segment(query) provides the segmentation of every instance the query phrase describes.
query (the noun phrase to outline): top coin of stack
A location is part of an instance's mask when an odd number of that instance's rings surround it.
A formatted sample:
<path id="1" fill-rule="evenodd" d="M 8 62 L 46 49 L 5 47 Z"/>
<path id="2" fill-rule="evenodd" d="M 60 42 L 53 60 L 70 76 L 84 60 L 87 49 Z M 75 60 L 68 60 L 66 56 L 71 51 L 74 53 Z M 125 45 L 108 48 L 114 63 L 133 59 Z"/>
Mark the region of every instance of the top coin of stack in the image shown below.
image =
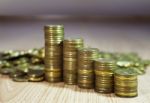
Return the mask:
<path id="1" fill-rule="evenodd" d="M 113 74 L 113 70 L 115 67 L 115 62 L 113 60 L 109 59 L 100 58 L 100 59 L 95 60 L 94 64 L 95 72 L 95 91 L 101 93 L 112 93 L 114 89 L 113 86 L 114 88 L 114 81 Z"/>
<path id="2" fill-rule="evenodd" d="M 137 90 L 137 74 L 133 71 L 131 69 L 127 69 L 128 68 L 124 69 L 121 69 L 115 70 L 114 75 L 114 79 L 115 83 L 114 88 L 115 86 L 115 93 L 117 96 L 124 97 L 136 97 L 138 95 Z"/>
<path id="3" fill-rule="evenodd" d="M 78 85 L 81 89 L 82 88 L 90 89 L 94 87 L 94 67 L 93 63 L 94 61 L 92 60 L 99 58 L 99 50 L 96 48 L 82 48 L 78 50 Z"/>
<path id="4" fill-rule="evenodd" d="M 45 65 L 45 79 L 49 82 L 60 82 L 62 79 L 62 67 L 63 69 L 62 62 L 62 44 L 64 37 L 64 26 L 62 25 L 48 25 L 44 27 L 45 37 L 45 61 L 44 59 Z"/>
<path id="5" fill-rule="evenodd" d="M 64 63 L 63 68 L 63 74 L 64 82 L 67 84 L 76 84 L 77 82 L 77 52 L 78 48 L 82 48 L 83 46 L 83 39 L 79 38 L 80 39 L 65 39 L 63 42 L 63 65 Z"/>

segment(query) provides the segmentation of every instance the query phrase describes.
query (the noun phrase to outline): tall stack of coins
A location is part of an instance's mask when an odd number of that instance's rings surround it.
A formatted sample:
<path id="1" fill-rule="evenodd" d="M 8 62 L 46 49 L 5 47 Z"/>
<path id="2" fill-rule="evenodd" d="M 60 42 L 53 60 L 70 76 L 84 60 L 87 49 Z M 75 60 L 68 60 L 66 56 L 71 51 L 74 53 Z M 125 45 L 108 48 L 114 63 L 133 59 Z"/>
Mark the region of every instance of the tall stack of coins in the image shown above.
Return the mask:
<path id="1" fill-rule="evenodd" d="M 77 52 L 78 48 L 83 48 L 83 39 L 67 39 L 63 41 L 63 65 L 64 63 L 63 68 L 63 78 L 65 83 L 68 84 L 72 85 L 77 83 Z"/>
<path id="2" fill-rule="evenodd" d="M 62 42 L 64 38 L 64 27 L 61 25 L 48 25 L 44 27 L 45 37 L 45 61 L 44 59 L 45 65 L 45 79 L 49 82 L 58 82 L 62 81 L 62 67 L 63 69 L 62 62 L 62 55 L 63 57 L 62 51 L 63 53 L 62 46 Z"/>
<path id="3" fill-rule="evenodd" d="M 99 50 L 95 48 L 81 48 L 83 49 L 79 49 L 78 52 L 78 85 L 80 88 L 84 88 L 89 89 L 94 88 L 94 65 L 93 63 L 95 58 L 96 60 L 99 56 Z"/>
<path id="4" fill-rule="evenodd" d="M 114 89 L 114 84 L 113 71 L 112 71 L 115 67 L 115 62 L 113 60 L 107 59 L 97 59 L 97 61 L 96 59 L 94 63 L 95 73 L 95 91 L 101 93 L 112 93 Z"/>
<path id="5" fill-rule="evenodd" d="M 137 90 L 137 74 L 136 74 L 132 71 L 130 70 L 132 69 L 120 69 L 116 70 L 114 74 L 115 86 L 115 95 L 122 97 L 136 97 L 138 95 Z"/>

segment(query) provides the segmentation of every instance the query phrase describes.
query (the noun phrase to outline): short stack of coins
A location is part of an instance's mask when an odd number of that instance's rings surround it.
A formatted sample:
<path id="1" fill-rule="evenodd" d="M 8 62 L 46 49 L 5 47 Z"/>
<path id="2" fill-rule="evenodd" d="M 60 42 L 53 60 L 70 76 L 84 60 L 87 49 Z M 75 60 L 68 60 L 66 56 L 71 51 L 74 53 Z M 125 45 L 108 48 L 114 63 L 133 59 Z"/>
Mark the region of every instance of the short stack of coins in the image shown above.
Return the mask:
<path id="1" fill-rule="evenodd" d="M 64 26 L 62 25 L 48 25 L 44 27 L 45 37 L 45 61 L 44 59 L 45 65 L 45 79 L 49 82 L 58 82 L 62 81 L 62 71 L 63 67 L 62 62 L 63 52 L 62 54 L 63 50 L 63 46 L 62 43 L 63 45 L 64 33 Z"/>
<path id="2" fill-rule="evenodd" d="M 112 60 L 108 59 L 104 59 L 100 58 L 102 59 L 98 59 L 94 61 L 95 77 L 95 91 L 99 93 L 112 93 L 114 90 L 114 79 L 113 70 L 115 67 L 115 62 Z"/>
<path id="3" fill-rule="evenodd" d="M 137 84 L 138 86 L 137 81 L 137 74 L 134 74 L 136 73 L 128 69 L 119 69 L 115 71 L 114 76 L 115 86 L 114 84 L 115 90 L 115 95 L 122 97 L 136 97 L 138 95 L 137 90 Z"/>
<path id="4" fill-rule="evenodd" d="M 77 83 L 77 52 L 78 48 L 83 48 L 83 39 L 79 39 L 81 38 L 77 39 L 65 39 L 63 42 L 63 79 L 66 85 L 67 84 L 73 85 Z"/>
<path id="5" fill-rule="evenodd" d="M 99 57 L 99 50 L 96 48 L 82 48 L 78 50 L 78 86 L 81 88 L 90 89 L 94 88 L 94 66 L 93 62 L 94 64 L 94 59 L 100 58 Z"/>
<path id="6" fill-rule="evenodd" d="M 32 70 L 34 69 L 30 70 L 29 71 L 27 75 L 28 75 L 28 80 L 32 82 L 39 82 L 44 80 L 44 71 L 42 70 Z"/>

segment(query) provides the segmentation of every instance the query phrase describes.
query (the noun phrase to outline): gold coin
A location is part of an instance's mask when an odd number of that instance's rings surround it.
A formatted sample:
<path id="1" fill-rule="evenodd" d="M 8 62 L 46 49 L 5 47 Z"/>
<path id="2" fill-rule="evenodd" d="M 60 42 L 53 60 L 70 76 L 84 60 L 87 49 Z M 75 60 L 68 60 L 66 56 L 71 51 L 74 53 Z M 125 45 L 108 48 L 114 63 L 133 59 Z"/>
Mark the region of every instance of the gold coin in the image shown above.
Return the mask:
<path id="1" fill-rule="evenodd" d="M 44 80 L 44 77 L 43 76 L 41 77 L 32 78 L 34 77 L 28 77 L 28 80 L 31 82 L 39 82 Z"/>

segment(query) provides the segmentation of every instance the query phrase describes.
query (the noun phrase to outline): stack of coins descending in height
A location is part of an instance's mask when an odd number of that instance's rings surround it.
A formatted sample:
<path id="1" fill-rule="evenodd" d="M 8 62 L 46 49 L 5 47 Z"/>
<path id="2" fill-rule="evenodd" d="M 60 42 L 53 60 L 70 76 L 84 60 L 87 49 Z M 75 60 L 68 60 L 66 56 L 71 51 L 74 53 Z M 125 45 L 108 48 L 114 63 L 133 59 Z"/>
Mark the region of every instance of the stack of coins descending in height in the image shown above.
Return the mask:
<path id="1" fill-rule="evenodd" d="M 98 58 L 99 58 L 99 50 L 96 48 L 81 48 L 83 49 L 79 49 L 78 52 L 78 86 L 81 88 L 90 89 L 94 88 L 94 60 Z"/>
<path id="2" fill-rule="evenodd" d="M 101 93 L 112 93 L 114 90 L 114 80 L 113 69 L 115 69 L 115 62 L 112 60 L 108 59 L 104 59 L 100 58 L 102 59 L 98 59 L 94 61 L 95 77 L 95 91 Z"/>
<path id="3" fill-rule="evenodd" d="M 62 62 L 63 52 L 62 54 L 63 50 L 63 45 L 64 33 L 64 29 L 63 25 L 48 25 L 44 27 L 45 37 L 45 61 L 44 59 L 45 65 L 45 79 L 49 82 L 58 82 L 62 81 L 62 71 L 63 67 Z"/>
<path id="4" fill-rule="evenodd" d="M 83 48 L 83 39 L 78 38 L 76 39 L 65 39 L 63 42 L 63 78 L 65 83 L 68 84 L 73 85 L 77 83 L 77 52 L 78 48 Z"/>
<path id="5" fill-rule="evenodd" d="M 132 69 L 120 69 L 116 70 L 114 74 L 115 88 L 115 93 L 117 96 L 124 97 L 136 97 L 138 95 L 137 90 L 137 84 L 138 86 L 137 81 L 137 74 L 133 73 L 135 72 L 130 70 Z"/>

